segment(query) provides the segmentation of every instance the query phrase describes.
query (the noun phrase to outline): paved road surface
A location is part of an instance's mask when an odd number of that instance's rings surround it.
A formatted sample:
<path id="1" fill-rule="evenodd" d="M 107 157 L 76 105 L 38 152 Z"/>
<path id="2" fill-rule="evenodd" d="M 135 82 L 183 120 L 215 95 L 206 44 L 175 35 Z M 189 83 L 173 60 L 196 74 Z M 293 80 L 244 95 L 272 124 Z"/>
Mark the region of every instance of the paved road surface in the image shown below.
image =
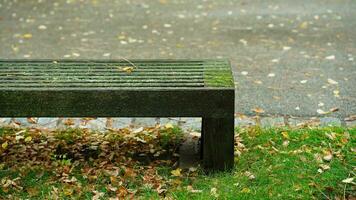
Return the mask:
<path id="1" fill-rule="evenodd" d="M 236 111 L 247 114 L 253 114 L 252 109 L 258 107 L 265 109 L 265 114 L 278 115 L 289 115 L 305 117 L 318 115 L 323 111 L 327 111 L 332 108 L 340 108 L 332 116 L 343 118 L 356 113 L 356 0 L 215 0 L 198 0 L 194 1 L 184 0 L 123 0 L 119 1 L 109 0 L 1 0 L 0 5 L 0 58 L 82 58 L 128 58 L 228 58 L 232 60 L 236 85 Z"/>

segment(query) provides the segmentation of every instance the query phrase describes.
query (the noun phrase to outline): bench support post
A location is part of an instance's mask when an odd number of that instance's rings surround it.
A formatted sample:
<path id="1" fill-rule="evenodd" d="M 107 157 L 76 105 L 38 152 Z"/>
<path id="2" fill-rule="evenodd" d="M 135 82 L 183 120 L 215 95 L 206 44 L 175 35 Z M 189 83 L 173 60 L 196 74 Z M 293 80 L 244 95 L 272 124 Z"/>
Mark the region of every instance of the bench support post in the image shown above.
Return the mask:
<path id="1" fill-rule="evenodd" d="M 220 170 L 225 170 L 232 169 L 234 162 L 234 116 L 226 118 L 208 118 L 206 117 L 202 119 L 201 152 L 203 163 L 204 168 L 211 171 Z"/>

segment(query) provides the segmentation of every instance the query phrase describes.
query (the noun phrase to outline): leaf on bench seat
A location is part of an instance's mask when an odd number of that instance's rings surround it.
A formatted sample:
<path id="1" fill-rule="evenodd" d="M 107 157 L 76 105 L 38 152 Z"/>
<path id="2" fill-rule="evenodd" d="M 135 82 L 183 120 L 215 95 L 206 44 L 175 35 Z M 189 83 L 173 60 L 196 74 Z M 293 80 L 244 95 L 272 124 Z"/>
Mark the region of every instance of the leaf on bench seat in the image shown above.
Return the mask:
<path id="1" fill-rule="evenodd" d="M 127 72 L 127 73 L 131 73 L 134 69 L 134 67 L 124 67 L 119 69 L 122 69 L 120 70 Z"/>

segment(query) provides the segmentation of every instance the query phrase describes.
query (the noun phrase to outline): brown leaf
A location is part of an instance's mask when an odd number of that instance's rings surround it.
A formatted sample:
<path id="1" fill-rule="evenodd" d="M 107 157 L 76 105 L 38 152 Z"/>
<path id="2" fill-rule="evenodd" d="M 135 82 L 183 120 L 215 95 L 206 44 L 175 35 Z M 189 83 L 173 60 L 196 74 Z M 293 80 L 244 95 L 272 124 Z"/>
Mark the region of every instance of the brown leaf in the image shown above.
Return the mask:
<path id="1" fill-rule="evenodd" d="M 346 118 L 345 117 L 345 121 L 356 121 L 356 115 L 352 115 Z"/>
<path id="2" fill-rule="evenodd" d="M 132 168 L 126 168 L 125 171 L 124 178 L 127 178 L 136 177 L 136 174 Z"/>
<path id="3" fill-rule="evenodd" d="M 27 122 L 33 124 L 37 124 L 37 122 L 36 118 L 30 117 L 28 117 L 27 120 Z"/>
<path id="4" fill-rule="evenodd" d="M 264 113 L 265 112 L 262 108 L 256 107 L 257 108 L 253 108 L 252 111 L 254 111 L 256 113 Z"/>
<path id="5" fill-rule="evenodd" d="M 36 188 L 27 188 L 26 190 L 30 197 L 33 197 L 38 195 L 39 194 L 39 190 Z"/>
<path id="6" fill-rule="evenodd" d="M 339 108 L 335 107 L 333 108 L 332 108 L 328 111 L 330 112 L 334 112 L 339 111 Z"/>
<path id="7" fill-rule="evenodd" d="M 73 119 L 69 118 L 65 120 L 64 124 L 67 126 L 71 126 L 75 124 Z"/>
<path id="8" fill-rule="evenodd" d="M 124 186 L 120 186 L 117 191 L 117 193 L 118 197 L 122 198 L 128 195 L 128 191 Z"/>

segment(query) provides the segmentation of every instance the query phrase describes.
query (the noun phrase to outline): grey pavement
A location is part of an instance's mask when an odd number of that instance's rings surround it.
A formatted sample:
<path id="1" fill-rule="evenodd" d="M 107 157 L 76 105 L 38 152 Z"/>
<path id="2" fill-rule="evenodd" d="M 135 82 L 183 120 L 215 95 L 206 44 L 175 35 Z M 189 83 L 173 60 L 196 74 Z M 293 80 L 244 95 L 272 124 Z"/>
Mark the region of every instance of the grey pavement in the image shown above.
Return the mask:
<path id="1" fill-rule="evenodd" d="M 42 58 L 56 59 L 63 58 L 97 59 L 120 58 L 130 59 L 141 58 L 153 59 L 160 58 L 229 58 L 232 62 L 236 85 L 236 112 L 252 116 L 254 108 L 261 108 L 265 111 L 264 115 L 308 117 L 317 116 L 323 117 L 323 113 L 335 108 L 340 109 L 326 116 L 330 117 L 344 118 L 356 113 L 356 1 L 352 0 L 198 0 L 191 1 L 187 0 L 119 0 L 1 0 L 0 5 L 0 59 L 27 58 L 27 59 Z"/>

